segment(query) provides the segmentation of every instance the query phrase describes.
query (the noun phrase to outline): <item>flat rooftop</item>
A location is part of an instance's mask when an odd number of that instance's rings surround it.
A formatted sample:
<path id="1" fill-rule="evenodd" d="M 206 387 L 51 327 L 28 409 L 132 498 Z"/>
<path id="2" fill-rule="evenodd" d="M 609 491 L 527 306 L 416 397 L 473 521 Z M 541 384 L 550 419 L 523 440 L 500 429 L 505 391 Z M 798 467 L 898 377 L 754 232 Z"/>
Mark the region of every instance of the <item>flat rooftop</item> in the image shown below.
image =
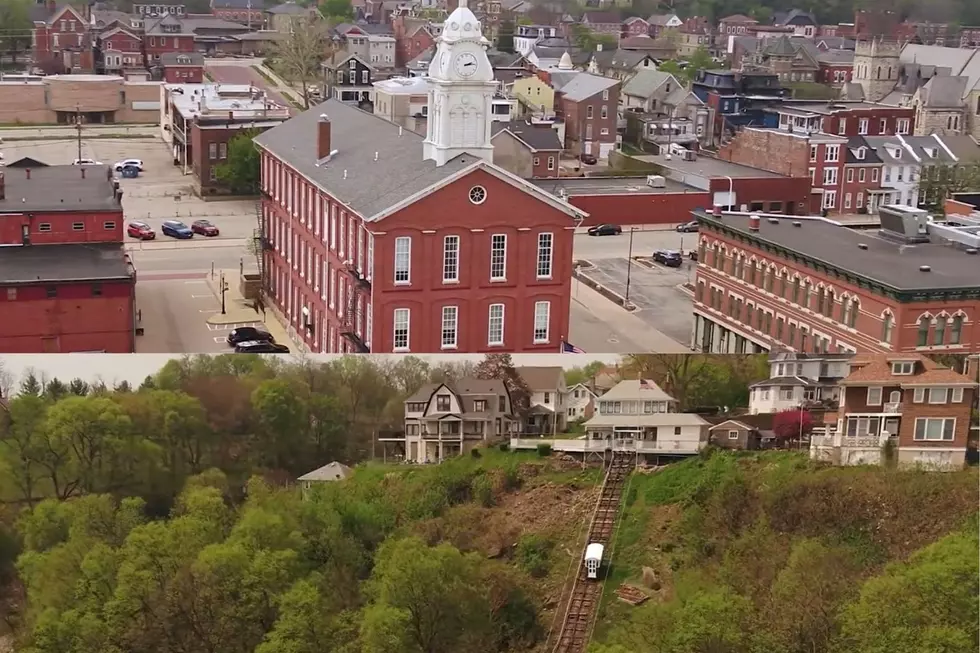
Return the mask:
<path id="1" fill-rule="evenodd" d="M 841 111 L 855 110 L 858 111 L 870 111 L 886 109 L 891 110 L 904 108 L 889 105 L 885 105 L 871 102 L 836 102 L 829 104 L 825 102 L 803 103 L 788 102 L 771 108 L 772 112 L 787 113 L 793 111 L 804 112 L 813 114 L 828 115 Z"/>
<path id="2" fill-rule="evenodd" d="M 0 213 L 79 211 L 122 211 L 121 203 L 116 200 L 112 172 L 108 166 L 86 166 L 56 165 L 33 168 L 0 168 L 4 184 L 4 199 L 0 199 Z"/>
<path id="3" fill-rule="evenodd" d="M 673 193 L 701 193 L 705 192 L 694 187 L 665 178 L 665 187 L 661 188 L 652 187 L 647 184 L 646 176 L 639 177 L 567 177 L 551 179 L 543 179 L 529 180 L 540 188 L 554 195 L 558 195 L 559 191 L 563 189 L 568 196 L 597 195 L 646 194 L 651 195 Z"/>
<path id="4" fill-rule="evenodd" d="M 720 225 L 737 231 L 749 238 L 787 249 L 833 268 L 854 274 L 899 291 L 954 290 L 980 290 L 980 256 L 937 243 L 905 244 L 880 236 L 878 232 L 870 230 L 856 231 L 817 217 L 781 216 L 776 224 L 769 222 L 769 216 L 761 218 L 758 232 L 749 229 L 749 213 L 724 213 L 720 219 L 707 212 L 697 211 L 695 215 L 699 221 L 707 225 Z M 920 266 L 930 266 L 930 272 L 920 271 Z M 868 249 L 859 249 L 858 244 L 865 244 Z"/>
<path id="5" fill-rule="evenodd" d="M 206 84 L 167 84 L 166 88 L 172 103 L 177 111 L 186 119 L 215 117 L 226 118 L 231 114 L 232 119 L 251 119 L 260 118 L 289 117 L 289 109 L 268 97 L 267 93 L 258 87 L 246 85 L 204 83 Z"/>
<path id="6" fill-rule="evenodd" d="M 132 267 L 126 256 L 123 243 L 42 245 L 0 248 L 0 283 L 11 284 L 43 284 L 59 282 L 91 282 L 128 279 L 133 275 Z"/>
<path id="7" fill-rule="evenodd" d="M 783 175 L 707 156 L 698 156 L 694 161 L 687 161 L 674 154 L 669 160 L 662 155 L 646 155 L 635 157 L 641 160 L 654 163 L 662 167 L 666 170 L 671 170 L 684 175 L 713 178 L 729 176 L 733 178 L 777 178 Z M 684 180 L 676 178 L 678 182 Z"/>

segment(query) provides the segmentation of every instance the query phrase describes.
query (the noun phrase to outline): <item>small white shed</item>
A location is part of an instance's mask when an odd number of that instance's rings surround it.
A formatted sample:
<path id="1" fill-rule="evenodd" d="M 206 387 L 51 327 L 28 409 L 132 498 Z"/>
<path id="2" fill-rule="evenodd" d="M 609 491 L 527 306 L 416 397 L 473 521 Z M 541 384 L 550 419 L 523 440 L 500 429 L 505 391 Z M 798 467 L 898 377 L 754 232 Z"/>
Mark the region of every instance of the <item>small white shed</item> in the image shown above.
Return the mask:
<path id="1" fill-rule="evenodd" d="M 602 563 L 604 548 L 602 544 L 596 543 L 589 543 L 586 548 L 585 559 L 585 565 L 587 573 L 587 578 L 592 579 L 597 579 L 599 569 Z"/>

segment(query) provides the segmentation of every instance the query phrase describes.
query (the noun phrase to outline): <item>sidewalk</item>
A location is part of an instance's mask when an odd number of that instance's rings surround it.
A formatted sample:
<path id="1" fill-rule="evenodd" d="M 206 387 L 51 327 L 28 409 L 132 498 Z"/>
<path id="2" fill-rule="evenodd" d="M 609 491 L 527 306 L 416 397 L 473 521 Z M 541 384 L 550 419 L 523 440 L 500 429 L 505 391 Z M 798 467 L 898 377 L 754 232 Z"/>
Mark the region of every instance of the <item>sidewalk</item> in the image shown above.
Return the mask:
<path id="1" fill-rule="evenodd" d="M 291 338 L 282 324 L 274 315 L 273 307 L 267 307 L 265 316 L 261 311 L 255 310 L 243 297 L 240 290 L 240 278 L 238 269 L 228 269 L 224 270 L 216 270 L 213 277 L 209 273 L 206 277 L 207 286 L 220 302 L 221 295 L 219 284 L 222 271 L 229 287 L 225 294 L 225 302 L 226 310 L 225 314 L 217 313 L 207 319 L 208 323 L 214 325 L 253 323 L 261 322 L 278 343 L 287 345 L 292 352 L 298 353 L 304 350 Z"/>
<path id="2" fill-rule="evenodd" d="M 299 102 L 303 101 L 302 94 L 298 92 L 289 84 L 279 76 L 264 63 L 256 64 L 263 74 L 267 75 L 277 86 L 274 90 L 284 95 L 289 99 Z"/>

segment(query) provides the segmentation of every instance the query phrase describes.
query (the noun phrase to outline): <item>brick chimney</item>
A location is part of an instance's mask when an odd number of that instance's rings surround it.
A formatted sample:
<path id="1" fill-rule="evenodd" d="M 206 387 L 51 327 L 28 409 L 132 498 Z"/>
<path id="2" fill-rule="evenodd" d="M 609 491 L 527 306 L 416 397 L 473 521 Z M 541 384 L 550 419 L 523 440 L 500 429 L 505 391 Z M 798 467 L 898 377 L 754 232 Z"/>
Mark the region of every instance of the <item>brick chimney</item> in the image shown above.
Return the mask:
<path id="1" fill-rule="evenodd" d="M 317 126 L 317 159 L 321 160 L 329 156 L 331 152 L 331 122 L 326 114 L 320 114 Z"/>

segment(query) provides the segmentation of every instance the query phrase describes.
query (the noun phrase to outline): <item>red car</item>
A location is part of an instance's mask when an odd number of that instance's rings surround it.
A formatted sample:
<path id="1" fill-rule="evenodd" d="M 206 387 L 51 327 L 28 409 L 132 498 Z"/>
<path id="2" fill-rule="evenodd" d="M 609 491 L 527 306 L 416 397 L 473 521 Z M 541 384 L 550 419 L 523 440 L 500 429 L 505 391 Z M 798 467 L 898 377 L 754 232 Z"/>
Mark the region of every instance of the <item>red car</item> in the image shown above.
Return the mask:
<path id="1" fill-rule="evenodd" d="M 139 222 L 130 222 L 127 227 L 127 234 L 132 237 L 142 240 L 151 240 L 155 239 L 155 233 L 151 227 L 145 223 Z"/>
<path id="2" fill-rule="evenodd" d="M 197 220 L 192 223 L 191 228 L 193 233 L 202 235 L 208 237 L 219 236 L 219 229 L 208 220 Z"/>

